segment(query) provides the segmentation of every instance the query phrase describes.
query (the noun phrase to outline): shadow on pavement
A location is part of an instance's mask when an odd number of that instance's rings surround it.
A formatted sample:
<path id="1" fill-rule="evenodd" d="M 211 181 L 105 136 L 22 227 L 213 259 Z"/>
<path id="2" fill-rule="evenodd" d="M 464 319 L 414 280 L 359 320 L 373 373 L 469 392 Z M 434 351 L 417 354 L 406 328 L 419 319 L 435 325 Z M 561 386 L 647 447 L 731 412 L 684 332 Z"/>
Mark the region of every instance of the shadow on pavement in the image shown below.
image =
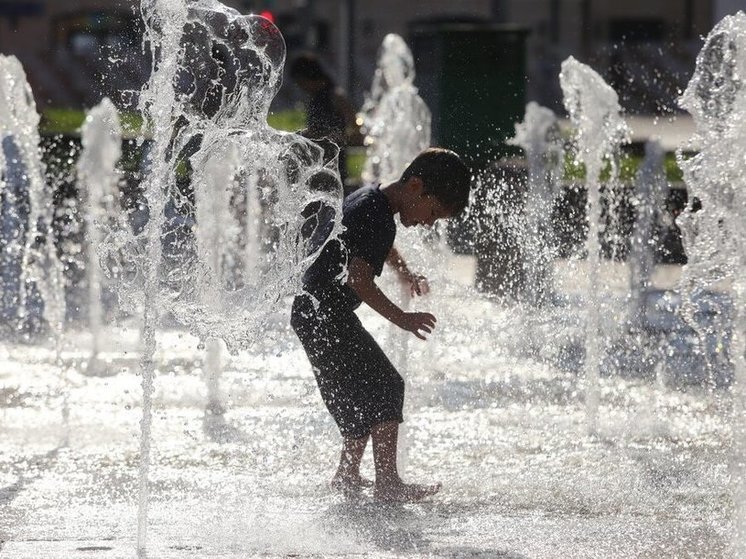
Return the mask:
<path id="1" fill-rule="evenodd" d="M 61 445 L 45 453 L 37 454 L 30 457 L 20 457 L 11 467 L 10 475 L 17 478 L 15 482 L 0 489 L 0 511 L 8 511 L 7 507 L 18 497 L 25 487 L 38 479 L 46 472 L 53 468 L 60 450 L 66 446 L 66 442 Z M 0 525 L 0 552 L 5 542 L 9 541 L 11 525 L 2 513 Z M 37 466 L 29 469 L 29 464 Z"/>
<path id="2" fill-rule="evenodd" d="M 208 439 L 219 444 L 242 443 L 248 443 L 252 442 L 252 438 L 246 433 L 228 423 L 225 418 L 225 415 L 221 413 L 213 413 L 209 410 L 205 410 L 203 418 L 203 430 Z"/>
<path id="3" fill-rule="evenodd" d="M 429 532 L 440 531 L 437 525 L 449 520 L 438 512 L 437 508 L 429 507 L 429 503 L 410 505 L 380 503 L 368 500 L 354 501 L 349 500 L 333 504 L 326 512 L 330 526 L 353 533 L 355 537 L 371 544 L 383 551 L 401 554 L 410 553 L 425 554 L 429 557 L 511 559 L 528 559 L 524 555 L 504 550 L 463 546 L 446 546 L 434 545 L 425 534 Z"/>

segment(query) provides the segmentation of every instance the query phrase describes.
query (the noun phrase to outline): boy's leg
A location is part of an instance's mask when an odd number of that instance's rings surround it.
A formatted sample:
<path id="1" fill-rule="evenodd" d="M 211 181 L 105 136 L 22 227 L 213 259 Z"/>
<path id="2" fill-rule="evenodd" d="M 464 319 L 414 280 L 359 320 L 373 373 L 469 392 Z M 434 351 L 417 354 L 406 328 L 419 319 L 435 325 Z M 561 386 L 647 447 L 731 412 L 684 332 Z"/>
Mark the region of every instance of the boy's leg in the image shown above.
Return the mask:
<path id="1" fill-rule="evenodd" d="M 339 466 L 332 480 L 332 486 L 339 489 L 353 489 L 363 487 L 365 483 L 360 475 L 360 464 L 369 438 L 367 435 L 361 438 L 356 438 L 344 437 Z"/>
<path id="2" fill-rule="evenodd" d="M 439 491 L 440 484 L 427 485 L 413 484 L 405 484 L 398 475 L 397 464 L 398 421 L 386 421 L 373 426 L 371 430 L 376 477 L 375 490 L 375 498 L 385 501 L 408 502 L 418 501 Z"/>

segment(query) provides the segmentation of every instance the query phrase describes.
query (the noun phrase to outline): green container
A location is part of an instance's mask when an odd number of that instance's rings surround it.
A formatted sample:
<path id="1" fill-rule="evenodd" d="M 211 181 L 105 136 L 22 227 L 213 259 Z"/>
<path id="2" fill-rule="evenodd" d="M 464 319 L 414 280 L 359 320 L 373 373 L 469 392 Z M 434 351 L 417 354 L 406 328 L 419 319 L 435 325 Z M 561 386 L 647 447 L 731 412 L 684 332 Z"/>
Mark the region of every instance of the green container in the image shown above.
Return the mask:
<path id="1" fill-rule="evenodd" d="M 485 23 L 420 23 L 410 27 L 410 41 L 415 59 L 420 94 L 433 113 L 433 144 L 453 149 L 468 161 L 476 172 L 498 157 L 516 153 L 515 149 L 505 144 L 506 140 L 514 135 L 514 124 L 522 120 L 526 102 L 526 44 L 527 30 L 518 27 Z"/>

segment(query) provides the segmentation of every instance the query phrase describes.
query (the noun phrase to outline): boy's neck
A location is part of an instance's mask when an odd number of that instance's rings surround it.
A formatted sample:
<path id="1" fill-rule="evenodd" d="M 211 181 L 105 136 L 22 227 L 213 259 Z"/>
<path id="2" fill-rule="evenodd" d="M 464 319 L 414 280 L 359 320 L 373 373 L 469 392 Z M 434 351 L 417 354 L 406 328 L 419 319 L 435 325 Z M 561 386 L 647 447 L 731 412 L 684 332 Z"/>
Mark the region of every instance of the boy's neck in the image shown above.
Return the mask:
<path id="1" fill-rule="evenodd" d="M 380 188 L 381 191 L 387 199 L 394 215 L 398 214 L 400 212 L 403 202 L 404 186 L 400 181 L 396 181 Z"/>

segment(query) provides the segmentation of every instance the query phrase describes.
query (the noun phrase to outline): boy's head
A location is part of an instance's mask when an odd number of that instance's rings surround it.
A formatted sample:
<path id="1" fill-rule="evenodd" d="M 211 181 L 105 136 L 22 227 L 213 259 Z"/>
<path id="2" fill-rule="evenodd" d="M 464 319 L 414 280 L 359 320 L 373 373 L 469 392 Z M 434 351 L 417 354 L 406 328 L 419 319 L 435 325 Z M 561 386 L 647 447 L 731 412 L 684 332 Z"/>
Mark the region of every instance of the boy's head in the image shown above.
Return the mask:
<path id="1" fill-rule="evenodd" d="M 400 217 L 403 225 L 408 227 L 416 224 L 431 225 L 438 219 L 456 216 L 466 208 L 468 202 L 471 179 L 471 172 L 455 152 L 441 148 L 428 148 L 420 153 L 405 169 L 399 181 L 408 195 L 408 202 L 402 210 Z"/>

